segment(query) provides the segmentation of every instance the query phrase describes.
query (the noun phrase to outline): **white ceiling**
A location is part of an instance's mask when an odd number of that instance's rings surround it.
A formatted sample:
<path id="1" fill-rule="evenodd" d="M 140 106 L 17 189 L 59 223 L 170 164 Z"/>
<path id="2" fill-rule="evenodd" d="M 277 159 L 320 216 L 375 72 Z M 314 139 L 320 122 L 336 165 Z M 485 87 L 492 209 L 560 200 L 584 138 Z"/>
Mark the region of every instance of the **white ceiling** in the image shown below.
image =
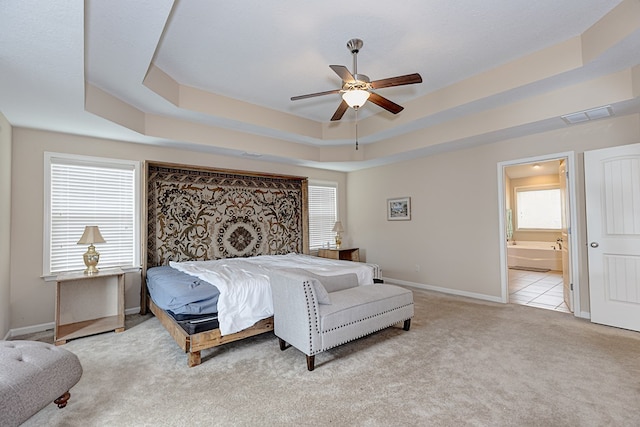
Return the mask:
<path id="1" fill-rule="evenodd" d="M 351 144 L 348 140 L 325 141 L 305 135 L 244 123 L 242 119 L 196 113 L 177 107 L 142 84 L 152 63 L 180 84 L 321 123 L 327 123 L 339 103 L 339 94 L 292 102 L 291 96 L 340 88 L 340 81 L 328 64 L 340 64 L 352 69 L 352 57 L 345 44 L 353 37 L 364 39 L 364 46 L 358 56 L 358 70 L 373 80 L 417 72 L 422 75 L 423 84 L 381 89 L 378 93 L 408 108 L 398 115 L 408 114 L 410 102 L 512 61 L 581 35 L 623 0 L 480 0 L 409 0 L 394 3 L 378 0 L 305 2 L 297 0 L 262 1 L 160 0 L 71 0 L 51 2 L 36 0 L 0 1 L 0 110 L 12 125 L 138 142 L 182 146 L 191 149 L 239 155 L 244 151 L 213 146 L 201 147 L 185 139 L 147 136 L 85 111 L 85 83 L 95 86 L 143 112 L 273 137 L 308 145 Z M 365 144 L 419 129 L 454 117 L 479 111 L 635 66 L 639 63 L 640 31 L 635 32 L 584 66 L 531 83 L 496 96 L 406 123 L 389 118 L 389 127 L 363 137 Z M 532 123 L 502 134 L 508 136 L 536 132 L 544 128 L 564 126 L 561 122 Z M 369 102 L 359 111 L 359 120 L 372 116 L 392 116 Z M 307 162 L 312 166 L 349 170 L 358 168 L 357 162 L 333 163 Z M 638 111 L 638 100 L 614 107 L 614 115 Z M 404 158 L 401 152 L 376 160 L 382 163 Z M 406 155 L 429 154 L 426 146 Z M 342 121 L 353 121 L 355 112 L 349 110 Z M 452 141 L 451 147 L 455 148 L 471 141 Z M 487 142 L 487 136 L 478 135 L 474 142 Z"/>
<path id="2" fill-rule="evenodd" d="M 551 161 L 541 161 L 530 163 L 509 166 L 505 168 L 505 173 L 509 178 L 514 179 L 548 175 L 558 175 L 560 166 L 560 162 L 556 159 Z"/>

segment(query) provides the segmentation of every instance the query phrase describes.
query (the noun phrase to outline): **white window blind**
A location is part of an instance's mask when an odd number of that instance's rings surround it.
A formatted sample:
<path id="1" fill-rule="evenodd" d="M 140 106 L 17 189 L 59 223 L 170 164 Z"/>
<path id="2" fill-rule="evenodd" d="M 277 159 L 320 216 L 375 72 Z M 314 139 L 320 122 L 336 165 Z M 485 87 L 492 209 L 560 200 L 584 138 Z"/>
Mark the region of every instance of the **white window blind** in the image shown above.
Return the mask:
<path id="1" fill-rule="evenodd" d="M 562 226 L 561 217 L 561 194 L 560 189 L 556 188 L 550 189 L 524 189 L 516 188 L 516 195 L 517 217 L 517 228 L 520 230 L 524 229 L 545 230 L 560 230 Z"/>
<path id="2" fill-rule="evenodd" d="M 309 227 L 310 249 L 317 249 L 323 247 L 329 241 L 332 245 L 335 241 L 335 234 L 332 230 L 337 219 L 337 189 L 335 184 L 318 185 L 314 184 L 309 186 Z"/>
<path id="3" fill-rule="evenodd" d="M 45 275 L 58 272 L 84 269 L 83 255 L 89 245 L 77 245 L 86 225 L 97 225 L 106 243 L 96 244 L 96 249 L 100 254 L 99 268 L 120 266 L 127 267 L 139 265 L 139 238 L 138 199 L 139 163 L 135 162 L 46 153 L 48 185 L 45 191 L 48 200 L 45 207 L 48 211 L 45 215 Z"/>

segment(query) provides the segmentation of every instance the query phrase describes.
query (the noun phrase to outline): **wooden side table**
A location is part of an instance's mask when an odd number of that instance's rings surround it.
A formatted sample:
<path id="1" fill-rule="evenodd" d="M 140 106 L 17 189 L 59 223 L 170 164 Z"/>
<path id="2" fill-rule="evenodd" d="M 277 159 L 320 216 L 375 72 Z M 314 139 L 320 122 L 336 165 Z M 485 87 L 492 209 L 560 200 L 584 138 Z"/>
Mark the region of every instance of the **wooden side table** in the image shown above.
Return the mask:
<path id="1" fill-rule="evenodd" d="M 118 268 L 101 269 L 97 274 L 87 275 L 82 272 L 63 273 L 56 277 L 56 299 L 54 341 L 56 345 L 65 344 L 68 340 L 113 330 L 117 332 L 125 331 L 124 312 L 124 272 Z"/>
<path id="2" fill-rule="evenodd" d="M 359 248 L 332 249 L 320 248 L 318 251 L 318 256 L 326 258 L 344 260 L 359 262 L 360 261 L 359 254 Z"/>

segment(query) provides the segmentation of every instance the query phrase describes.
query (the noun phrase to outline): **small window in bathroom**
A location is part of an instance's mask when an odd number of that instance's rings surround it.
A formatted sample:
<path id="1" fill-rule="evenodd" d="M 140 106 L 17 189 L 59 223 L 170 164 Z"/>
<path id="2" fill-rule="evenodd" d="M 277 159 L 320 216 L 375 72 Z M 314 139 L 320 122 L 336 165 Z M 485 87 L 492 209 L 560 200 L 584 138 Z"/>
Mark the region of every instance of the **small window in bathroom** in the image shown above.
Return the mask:
<path id="1" fill-rule="evenodd" d="M 517 228 L 521 230 L 523 229 L 546 230 L 560 230 L 562 226 L 561 213 L 561 193 L 559 188 L 552 188 L 529 187 L 525 188 L 516 188 Z"/>

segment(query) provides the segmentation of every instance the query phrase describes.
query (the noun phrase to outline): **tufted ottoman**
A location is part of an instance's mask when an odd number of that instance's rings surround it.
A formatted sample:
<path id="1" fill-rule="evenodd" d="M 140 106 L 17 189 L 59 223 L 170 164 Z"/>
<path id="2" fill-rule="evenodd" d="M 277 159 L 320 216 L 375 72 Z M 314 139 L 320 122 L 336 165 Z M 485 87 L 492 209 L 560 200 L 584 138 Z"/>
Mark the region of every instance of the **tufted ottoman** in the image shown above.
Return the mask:
<path id="1" fill-rule="evenodd" d="M 50 344 L 34 341 L 17 341 L 0 341 L 0 412 L 0 426 L 16 426 L 22 423 L 53 401 L 61 408 L 65 407 L 70 395 L 69 391 L 79 380 L 82 374 L 82 367 L 76 355 L 68 351 Z"/>

